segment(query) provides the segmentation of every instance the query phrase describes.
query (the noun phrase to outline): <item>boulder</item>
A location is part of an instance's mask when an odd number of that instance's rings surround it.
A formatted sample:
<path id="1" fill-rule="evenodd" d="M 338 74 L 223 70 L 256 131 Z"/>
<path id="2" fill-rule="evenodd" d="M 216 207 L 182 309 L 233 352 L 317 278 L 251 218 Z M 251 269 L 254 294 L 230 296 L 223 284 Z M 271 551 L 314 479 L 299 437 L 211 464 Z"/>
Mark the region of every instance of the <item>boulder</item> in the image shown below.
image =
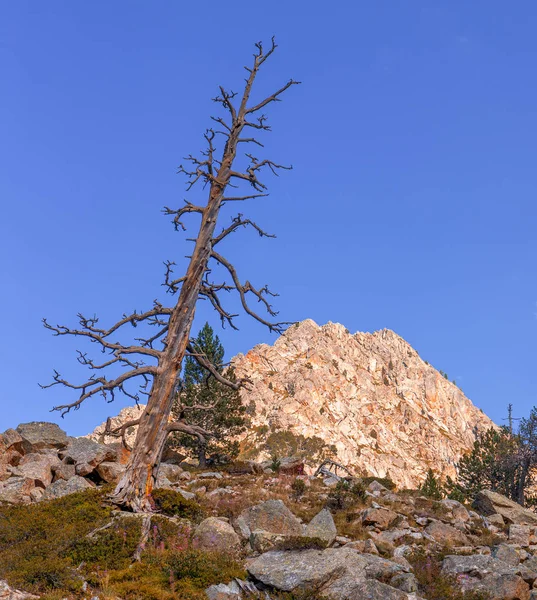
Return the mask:
<path id="1" fill-rule="evenodd" d="M 215 517 L 209 517 L 201 522 L 195 530 L 192 541 L 193 546 L 202 550 L 232 553 L 237 553 L 241 547 L 241 540 L 231 525 L 227 522 Z"/>
<path id="2" fill-rule="evenodd" d="M 264 584 L 285 592 L 300 591 L 315 589 L 324 584 L 323 594 L 336 600 L 347 598 L 370 598 L 360 593 L 369 587 L 365 585 L 366 580 L 379 578 L 387 579 L 404 570 L 400 565 L 373 555 L 363 555 L 350 548 L 330 548 L 325 550 L 277 551 L 268 552 L 256 558 L 246 561 L 246 567 L 251 576 Z M 393 596 L 383 596 L 383 598 L 408 598 L 397 594 Z M 389 586 L 385 586 L 384 592 L 394 590 Z M 362 586 L 363 590 L 357 590 L 358 586 Z M 375 599 L 380 596 L 370 596 Z"/>
<path id="3" fill-rule="evenodd" d="M 442 545 L 461 546 L 465 546 L 469 545 L 469 541 L 466 535 L 454 527 L 439 521 L 432 521 L 425 529 L 425 533 L 429 535 L 437 542 Z"/>
<path id="4" fill-rule="evenodd" d="M 0 488 L 0 502 L 5 502 L 13 504 L 26 504 L 31 502 L 31 493 L 35 486 L 34 480 L 22 477 L 12 477 L 4 482 Z"/>
<path id="5" fill-rule="evenodd" d="M 198 473 L 198 478 L 201 479 L 222 479 L 223 475 L 219 472 L 204 472 L 199 474 Z"/>
<path id="6" fill-rule="evenodd" d="M 18 470 L 21 476 L 30 479 L 34 479 L 34 485 L 40 487 L 45 488 L 52 483 L 53 477 L 52 468 L 60 464 L 58 457 L 52 454 L 44 454 L 33 453 L 23 456 L 18 466 Z"/>
<path id="7" fill-rule="evenodd" d="M 240 600 L 243 598 L 241 590 L 236 582 L 232 581 L 229 585 L 221 584 L 213 585 L 206 589 L 205 593 L 208 599 L 209 600 Z"/>
<path id="8" fill-rule="evenodd" d="M 462 586 L 464 591 L 472 591 L 483 592 L 489 600 L 530 600 L 530 587 L 520 576 L 510 573 L 494 573 L 488 575 L 482 579 L 474 582 L 470 581 L 465 585 Z"/>
<path id="9" fill-rule="evenodd" d="M 401 589 L 397 589 L 379 581 L 373 580 L 365 580 L 351 587 L 346 595 L 338 597 L 350 600 L 419 600 L 419 598 L 413 594 L 411 596 Z"/>
<path id="10" fill-rule="evenodd" d="M 303 459 L 298 457 L 285 457 L 280 459 L 280 463 L 279 472 L 284 474 L 291 475 L 303 475 L 304 473 L 305 464 Z"/>
<path id="11" fill-rule="evenodd" d="M 503 562 L 508 565 L 513 566 L 517 566 L 520 562 L 520 557 L 518 551 L 513 547 L 507 544 L 500 544 L 500 545 L 493 547 L 491 554 L 493 558 L 497 559 Z"/>
<path id="12" fill-rule="evenodd" d="M 97 466 L 96 471 L 100 478 L 104 481 L 108 483 L 116 483 L 120 478 L 125 470 L 125 466 L 117 462 L 104 461 Z"/>
<path id="13" fill-rule="evenodd" d="M 46 449 L 60 449 L 66 447 L 69 441 L 67 434 L 56 424 L 45 422 L 31 422 L 18 425 L 16 432 L 21 436 L 24 449 L 26 453 L 35 452 Z"/>
<path id="14" fill-rule="evenodd" d="M 235 579 L 228 584 L 224 584 L 212 585 L 204 591 L 208 599 L 209 600 L 236 600 L 248 598 L 259 598 L 259 591 L 252 582 Z"/>
<path id="15" fill-rule="evenodd" d="M 500 494 L 487 490 L 481 490 L 476 496 L 473 503 L 474 508 L 483 515 L 487 516 L 496 514 L 500 514 L 506 522 L 522 525 L 537 525 L 537 513 L 524 508 L 515 502 Z"/>
<path id="16" fill-rule="evenodd" d="M 519 545 L 523 547 L 526 547 L 530 545 L 530 540 L 531 528 L 526 525 L 511 524 L 509 527 L 508 537 L 509 543 Z"/>
<path id="17" fill-rule="evenodd" d="M 328 509 L 323 509 L 312 519 L 305 529 L 305 537 L 318 538 L 324 541 L 329 545 L 333 543 L 337 535 L 337 530 L 332 515 Z"/>
<path id="18" fill-rule="evenodd" d="M 117 453 L 115 449 L 87 438 L 80 437 L 72 439 L 67 447 L 58 454 L 66 463 L 75 464 L 75 470 L 77 475 L 84 476 L 94 471 L 97 466 L 106 461 L 115 461 L 117 458 Z"/>
<path id="19" fill-rule="evenodd" d="M 75 465 L 62 462 L 58 464 L 53 466 L 52 469 L 54 476 L 54 481 L 61 480 L 67 480 L 76 475 L 75 469 Z"/>
<path id="20" fill-rule="evenodd" d="M 244 539 L 248 539 L 254 530 L 261 530 L 273 533 L 294 536 L 298 536 L 303 535 L 304 527 L 299 521 L 281 500 L 268 500 L 243 511 L 235 521 L 235 525 L 240 534 Z"/>
<path id="21" fill-rule="evenodd" d="M 389 493 L 389 491 L 386 487 L 376 480 L 374 480 L 368 485 L 367 490 L 368 491 L 373 494 L 380 495 Z"/>
<path id="22" fill-rule="evenodd" d="M 362 525 L 371 525 L 380 529 L 388 529 L 393 522 L 397 519 L 398 514 L 388 509 L 380 508 L 368 508 L 362 514 Z"/>
<path id="23" fill-rule="evenodd" d="M 180 480 L 182 475 L 183 475 L 184 471 L 181 467 L 175 464 L 161 463 L 159 467 L 159 475 L 163 475 L 165 477 L 171 482 L 176 482 Z"/>
<path id="24" fill-rule="evenodd" d="M 503 518 L 500 514 L 493 514 L 487 516 L 487 519 L 490 524 L 500 527 L 502 527 L 506 524 Z"/>
<path id="25" fill-rule="evenodd" d="M 443 499 L 440 503 L 448 508 L 451 512 L 454 520 L 463 522 L 464 523 L 470 520 L 470 515 L 467 509 L 459 502 L 455 500 L 447 499 Z"/>
<path id="26" fill-rule="evenodd" d="M 10 587 L 6 581 L 0 580 L 0 600 L 36 600 L 40 597 L 26 592 L 21 591 Z"/>
<path id="27" fill-rule="evenodd" d="M 194 493 L 184 490 L 180 488 L 174 487 L 173 489 L 179 493 L 187 500 L 191 500 L 195 499 L 196 495 Z"/>
<path id="28" fill-rule="evenodd" d="M 495 581 L 489 578 L 485 584 L 485 579 L 491 576 L 510 576 L 501 581 L 497 579 L 498 589 L 502 589 L 503 585 L 516 589 L 530 589 L 521 584 L 521 582 L 527 585 L 537 580 L 537 572 L 522 565 L 511 565 L 490 555 L 472 555 L 468 556 L 452 555 L 445 558 L 442 565 L 442 573 L 449 575 L 453 575 L 468 584 L 468 589 L 479 589 L 478 584 L 488 586 L 486 591 L 491 592 Z M 501 596 L 493 596 L 497 598 L 504 598 Z M 513 598 L 507 594 L 506 598 Z"/>
<path id="29" fill-rule="evenodd" d="M 44 500 L 59 498 L 70 494 L 89 489 L 95 487 L 82 477 L 76 475 L 68 480 L 60 479 L 51 484 L 45 491 L 42 498 Z"/>
<path id="30" fill-rule="evenodd" d="M 23 437 L 15 430 L 11 428 L 0 434 L 0 455 L 9 450 L 15 451 L 21 455 L 24 451 Z"/>
<path id="31" fill-rule="evenodd" d="M 409 593 L 414 593 L 418 591 L 418 582 L 414 574 L 410 573 L 397 573 L 390 581 L 390 586 L 394 587 L 404 592 Z"/>

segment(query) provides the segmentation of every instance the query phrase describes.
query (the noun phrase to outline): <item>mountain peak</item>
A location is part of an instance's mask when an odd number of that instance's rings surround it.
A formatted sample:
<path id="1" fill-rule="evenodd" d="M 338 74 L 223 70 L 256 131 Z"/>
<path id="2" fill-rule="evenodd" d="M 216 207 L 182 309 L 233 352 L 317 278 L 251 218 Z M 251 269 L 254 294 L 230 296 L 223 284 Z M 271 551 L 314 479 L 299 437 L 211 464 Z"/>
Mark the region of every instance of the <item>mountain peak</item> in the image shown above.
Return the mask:
<path id="1" fill-rule="evenodd" d="M 400 486 L 414 487 L 422 481 L 429 466 L 439 473 L 454 476 L 455 462 L 473 445 L 476 430 L 483 430 L 494 425 L 464 394 L 457 386 L 421 358 L 412 346 L 392 330 L 384 329 L 373 333 L 359 332 L 352 334 L 342 324 L 330 322 L 320 326 L 309 318 L 292 326 L 272 345 L 260 344 L 246 354 L 237 356 L 233 361 L 238 374 L 250 378 L 252 385 L 242 392 L 245 403 L 256 405 L 253 424 L 273 432 L 283 430 L 307 437 L 318 437 L 337 448 L 337 461 L 374 476 L 389 476 Z"/>

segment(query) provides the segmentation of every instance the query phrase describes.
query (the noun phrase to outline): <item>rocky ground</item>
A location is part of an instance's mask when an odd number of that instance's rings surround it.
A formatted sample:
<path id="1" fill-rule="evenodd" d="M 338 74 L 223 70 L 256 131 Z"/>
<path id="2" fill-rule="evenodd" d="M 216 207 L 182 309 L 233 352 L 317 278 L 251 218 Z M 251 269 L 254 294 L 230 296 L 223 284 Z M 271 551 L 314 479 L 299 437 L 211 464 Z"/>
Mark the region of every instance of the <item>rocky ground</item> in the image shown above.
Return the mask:
<path id="1" fill-rule="evenodd" d="M 83 585 L 58 597 L 97 598 L 208 598 L 212 600 L 235 600 L 253 598 L 411 599 L 454 599 L 537 600 L 537 515 L 490 491 L 480 492 L 472 508 L 448 499 L 436 501 L 409 490 L 394 491 L 389 481 L 353 481 L 344 484 L 335 477 L 304 476 L 301 461 L 285 459 L 276 473 L 269 464 L 236 463 L 211 471 L 200 471 L 186 464 L 162 463 L 156 496 L 158 515 L 151 519 L 166 518 L 176 529 L 165 535 L 163 525 L 144 517 L 129 516 L 138 528 L 132 542 L 130 530 L 115 527 L 126 516 L 109 508 L 87 519 L 87 529 L 77 529 L 76 537 L 84 539 L 84 552 L 71 550 L 74 565 L 83 555 L 90 563 L 88 546 L 101 539 L 110 547 L 117 543 L 112 530 L 124 540 L 117 551 L 136 563 L 155 564 L 155 552 L 177 562 L 183 552 L 204 552 L 215 563 L 217 556 L 232 557 L 234 568 L 223 567 L 209 578 L 196 578 L 203 591 L 177 592 L 168 580 L 158 580 L 159 595 L 141 587 L 135 592 L 111 591 L 90 569 L 78 568 Z M 0 435 L 0 576 L 9 580 L 0 583 L 0 599 L 19 600 L 30 597 L 27 592 L 50 594 L 51 578 L 42 588 L 30 577 L 10 569 L 9 560 L 22 560 L 13 545 L 28 543 L 28 532 L 10 538 L 9 520 L 17 517 L 8 506 L 21 505 L 26 520 L 33 510 L 45 510 L 49 504 L 57 511 L 68 510 L 60 502 L 76 491 L 81 499 L 117 479 L 122 471 L 123 453 L 119 445 L 104 445 L 86 438 L 69 438 L 58 426 L 46 423 L 28 423 Z M 7 584 L 29 582 L 23 593 Z M 151 549 L 152 560 L 144 558 Z"/>

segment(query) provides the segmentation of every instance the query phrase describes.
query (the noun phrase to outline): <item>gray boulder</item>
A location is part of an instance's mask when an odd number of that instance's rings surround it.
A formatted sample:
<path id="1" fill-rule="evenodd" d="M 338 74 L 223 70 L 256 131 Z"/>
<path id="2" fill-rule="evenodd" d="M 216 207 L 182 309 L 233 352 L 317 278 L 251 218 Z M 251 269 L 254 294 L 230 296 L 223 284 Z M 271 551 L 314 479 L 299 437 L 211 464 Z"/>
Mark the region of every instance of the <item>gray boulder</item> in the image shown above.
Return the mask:
<path id="1" fill-rule="evenodd" d="M 323 509 L 312 519 L 305 529 L 305 537 L 318 538 L 324 541 L 329 545 L 333 543 L 337 535 L 337 530 L 332 515 L 329 510 Z"/>
<path id="2" fill-rule="evenodd" d="M 512 566 L 517 566 L 520 562 L 520 557 L 518 551 L 514 547 L 507 544 L 500 544 L 500 545 L 493 547 L 491 554 L 493 558 L 500 560 L 506 564 Z"/>
<path id="3" fill-rule="evenodd" d="M 204 472 L 199 474 L 198 473 L 198 478 L 201 479 L 222 479 L 223 475 L 219 472 Z"/>
<path id="4" fill-rule="evenodd" d="M 75 464 L 76 475 L 83 476 L 87 475 L 95 470 L 97 466 L 106 461 L 114 461 L 118 458 L 115 448 L 96 442 L 88 438 L 72 438 L 67 447 L 58 454 L 66 463 Z"/>
<path id="5" fill-rule="evenodd" d="M 86 490 L 95 487 L 82 477 L 76 475 L 68 480 L 58 480 L 51 484 L 45 491 L 42 497 L 43 500 L 46 500 L 58 498 L 77 492 Z"/>
<path id="6" fill-rule="evenodd" d="M 192 540 L 193 546 L 202 550 L 232 553 L 237 553 L 241 547 L 241 540 L 231 525 L 227 522 L 215 517 L 209 517 L 201 522 L 196 528 Z"/>
<path id="7" fill-rule="evenodd" d="M 527 525 L 511 524 L 509 527 L 508 538 L 510 543 L 526 547 L 530 545 L 531 528 Z"/>
<path id="8" fill-rule="evenodd" d="M 125 470 L 125 466 L 117 462 L 105 461 L 97 466 L 96 471 L 100 478 L 104 481 L 108 483 L 116 483 L 120 478 Z"/>
<path id="9" fill-rule="evenodd" d="M 371 525 L 380 529 L 388 529 L 393 522 L 397 519 L 398 514 L 388 509 L 380 508 L 369 508 L 362 513 L 362 523 L 365 525 Z"/>
<path id="10" fill-rule="evenodd" d="M 368 485 L 367 489 L 369 492 L 374 493 L 376 492 L 380 494 L 385 494 L 389 493 L 389 491 L 386 487 L 376 480 L 374 480 Z"/>
<path id="11" fill-rule="evenodd" d="M 240 600 L 243 596 L 240 588 L 236 582 L 233 581 L 229 584 L 221 584 L 213 585 L 206 589 L 205 593 L 208 599 L 209 600 Z"/>
<path id="12" fill-rule="evenodd" d="M 27 592 L 21 591 L 10 587 L 6 581 L 0 580 L 0 600 L 36 600 L 40 597 Z"/>
<path id="13" fill-rule="evenodd" d="M 69 439 L 67 435 L 57 424 L 45 422 L 31 422 L 18 425 L 16 432 L 21 436 L 24 449 L 26 453 L 35 452 L 46 449 L 60 449 L 67 446 Z"/>
<path id="14" fill-rule="evenodd" d="M 167 478 L 171 483 L 179 481 L 182 477 L 184 470 L 179 466 L 174 464 L 166 463 L 161 463 L 159 467 L 159 474 Z"/>
<path id="15" fill-rule="evenodd" d="M 368 579 L 389 579 L 404 570 L 400 565 L 373 555 L 361 555 L 351 548 L 330 548 L 325 550 L 281 551 L 268 552 L 246 562 L 246 567 L 251 576 L 264 584 L 285 592 L 301 591 L 323 587 L 322 594 L 337 600 L 348 598 L 367 598 L 368 596 L 360 596 L 357 587 Z M 406 596 L 396 595 L 392 598 L 406 598 Z M 394 589 L 386 586 L 389 590 Z"/>
<path id="16" fill-rule="evenodd" d="M 420 600 L 415 594 L 410 595 L 401 589 L 397 589 L 379 581 L 373 580 L 365 580 L 354 585 L 345 596 L 339 596 L 348 600 Z"/>
<path id="17" fill-rule="evenodd" d="M 530 586 L 520 576 L 510 573 L 494 573 L 488 575 L 481 580 L 475 581 L 470 580 L 462 584 L 463 591 L 470 591 L 483 592 L 489 600 L 530 600 Z"/>
<path id="18" fill-rule="evenodd" d="M 524 508 L 515 502 L 500 494 L 487 490 L 483 490 L 477 494 L 472 505 L 477 511 L 486 516 L 500 514 L 507 522 L 522 525 L 537 525 L 537 513 Z"/>
<path id="19" fill-rule="evenodd" d="M 467 556 L 461 555 L 450 555 L 445 557 L 442 564 L 442 572 L 449 575 L 459 575 L 463 574 L 481 578 L 491 573 L 514 573 L 514 568 L 510 565 L 489 555 L 471 555 Z"/>
<path id="20" fill-rule="evenodd" d="M 414 574 L 410 573 L 397 573 L 390 581 L 390 585 L 404 592 L 409 593 L 414 593 L 418 591 L 418 582 Z"/>
<path id="21" fill-rule="evenodd" d="M 236 528 L 244 539 L 248 539 L 253 531 L 257 530 L 261 530 L 273 533 L 292 536 L 298 536 L 303 535 L 304 527 L 300 522 L 286 506 L 281 500 L 268 500 L 243 511 L 235 521 Z"/>
<path id="22" fill-rule="evenodd" d="M 454 527 L 438 521 L 432 521 L 425 529 L 425 533 L 429 535 L 437 542 L 442 545 L 463 546 L 469 545 L 469 541 L 465 534 Z"/>
<path id="23" fill-rule="evenodd" d="M 60 479 L 67 480 L 76 475 L 75 468 L 75 464 L 69 464 L 61 462 L 57 465 L 53 465 L 52 469 L 54 476 L 54 482 Z"/>

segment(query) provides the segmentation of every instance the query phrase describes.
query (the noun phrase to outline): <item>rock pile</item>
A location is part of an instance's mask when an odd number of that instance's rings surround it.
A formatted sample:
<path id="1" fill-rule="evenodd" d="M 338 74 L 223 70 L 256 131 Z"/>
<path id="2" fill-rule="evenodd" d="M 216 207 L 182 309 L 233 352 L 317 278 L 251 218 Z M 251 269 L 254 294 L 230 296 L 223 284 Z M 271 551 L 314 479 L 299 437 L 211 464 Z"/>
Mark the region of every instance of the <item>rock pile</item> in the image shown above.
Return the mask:
<path id="1" fill-rule="evenodd" d="M 493 512 L 491 508 L 503 509 L 513 503 L 501 495 L 486 491 L 477 496 L 475 507 L 489 501 L 487 515 L 482 515 L 453 500 L 436 501 L 423 497 L 393 493 L 374 481 L 366 492 L 368 506 L 352 515 L 363 525 L 364 539 L 353 539 L 339 535 L 330 512 L 325 508 L 306 525 L 299 520 L 281 500 L 269 500 L 245 509 L 234 521 L 217 524 L 211 540 L 222 527 L 227 533 L 222 545 L 232 544 L 236 549 L 240 539 L 248 555 L 245 564 L 251 580 L 213 586 L 206 591 L 210 600 L 235 600 L 252 597 L 251 585 L 259 590 L 295 593 L 311 593 L 334 600 L 366 598 L 389 600 L 420 600 L 422 592 L 416 567 L 409 561 L 415 552 L 442 556 L 438 577 L 445 577 L 460 593 L 475 592 L 491 600 L 537 600 L 537 526 L 534 512 L 518 506 L 516 512 L 511 505 L 509 515 Z M 202 523 L 198 529 L 206 531 L 215 525 L 216 520 Z"/>
<path id="2" fill-rule="evenodd" d="M 17 503 L 27 503 L 56 498 L 104 483 L 116 482 L 124 471 L 125 449 L 117 442 L 105 445 L 84 437 L 78 438 L 70 437 L 54 423 L 40 422 L 32 422 L 19 425 L 16 429 L 9 429 L 0 435 L 0 502 Z M 176 465 L 162 463 L 160 482 L 161 486 L 170 485 L 184 472 Z"/>

